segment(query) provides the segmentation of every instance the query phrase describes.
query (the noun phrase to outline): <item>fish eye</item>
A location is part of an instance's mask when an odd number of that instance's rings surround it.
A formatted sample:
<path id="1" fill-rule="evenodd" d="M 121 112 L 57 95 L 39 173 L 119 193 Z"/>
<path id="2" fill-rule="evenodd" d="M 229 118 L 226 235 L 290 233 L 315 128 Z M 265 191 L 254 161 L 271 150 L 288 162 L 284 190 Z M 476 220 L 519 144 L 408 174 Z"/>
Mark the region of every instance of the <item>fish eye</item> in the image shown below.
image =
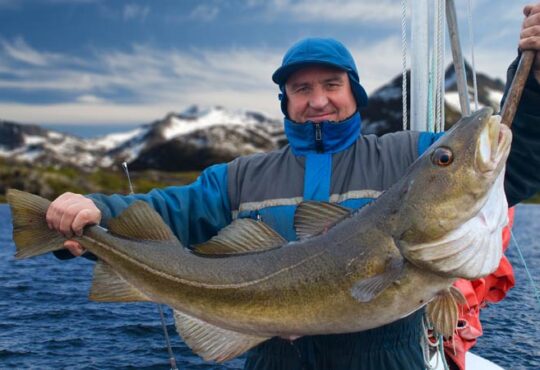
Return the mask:
<path id="1" fill-rule="evenodd" d="M 436 149 L 435 149 L 431 157 L 433 165 L 434 164 L 438 166 L 444 167 L 450 165 L 453 161 L 454 157 L 452 151 L 448 148 L 444 147 L 440 147 Z"/>

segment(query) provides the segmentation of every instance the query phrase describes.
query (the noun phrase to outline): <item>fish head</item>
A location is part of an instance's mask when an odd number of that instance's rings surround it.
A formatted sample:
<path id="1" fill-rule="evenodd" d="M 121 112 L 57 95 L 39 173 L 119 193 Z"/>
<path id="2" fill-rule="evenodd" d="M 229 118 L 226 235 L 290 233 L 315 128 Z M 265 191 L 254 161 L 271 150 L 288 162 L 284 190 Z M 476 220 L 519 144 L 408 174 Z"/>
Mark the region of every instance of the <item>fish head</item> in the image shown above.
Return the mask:
<path id="1" fill-rule="evenodd" d="M 507 204 L 503 186 L 505 165 L 510 149 L 512 137 L 510 129 L 501 123 L 499 116 L 493 116 L 492 108 L 484 108 L 462 119 L 428 149 L 411 167 L 400 184 L 401 204 L 397 239 L 403 254 L 412 262 L 447 276 L 469 278 L 475 278 L 489 274 L 498 266 L 502 251 L 501 232 L 507 221 Z"/>

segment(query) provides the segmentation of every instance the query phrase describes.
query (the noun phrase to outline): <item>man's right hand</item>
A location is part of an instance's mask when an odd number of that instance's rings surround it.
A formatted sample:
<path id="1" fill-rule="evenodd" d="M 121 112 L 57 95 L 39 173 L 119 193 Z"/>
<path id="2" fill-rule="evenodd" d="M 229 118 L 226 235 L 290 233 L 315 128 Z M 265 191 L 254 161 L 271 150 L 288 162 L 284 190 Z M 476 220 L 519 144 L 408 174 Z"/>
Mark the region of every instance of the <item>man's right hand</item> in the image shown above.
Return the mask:
<path id="1" fill-rule="evenodd" d="M 61 195 L 52 202 L 49 207 L 46 214 L 46 220 L 50 229 L 59 231 L 68 239 L 76 235 L 81 236 L 84 227 L 88 225 L 99 224 L 101 220 L 101 212 L 96 206 L 93 201 L 81 195 L 67 192 Z M 73 255 L 78 256 L 82 255 L 85 251 L 83 247 L 75 240 L 67 240 L 64 245 Z"/>

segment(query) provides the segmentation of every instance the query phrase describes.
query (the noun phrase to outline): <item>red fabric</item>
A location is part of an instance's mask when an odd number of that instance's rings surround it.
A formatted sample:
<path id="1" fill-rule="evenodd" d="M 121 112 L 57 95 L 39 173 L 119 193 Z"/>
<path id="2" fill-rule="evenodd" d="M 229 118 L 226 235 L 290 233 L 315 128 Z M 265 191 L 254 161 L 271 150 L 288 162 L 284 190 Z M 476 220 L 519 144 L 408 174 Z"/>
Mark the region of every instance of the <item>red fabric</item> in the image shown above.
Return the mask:
<path id="1" fill-rule="evenodd" d="M 465 369 L 465 353 L 476 344 L 478 337 L 482 335 L 482 327 L 479 316 L 482 308 L 486 306 L 486 303 L 494 303 L 503 299 L 508 291 L 514 286 L 515 280 L 512 267 L 506 256 L 503 255 L 498 268 L 495 272 L 484 278 L 472 281 L 461 279 L 454 284 L 463 294 L 467 301 L 467 305 L 461 307 L 460 320 L 460 325 L 452 340 L 444 342 L 445 354 L 448 361 L 453 363 L 455 367 L 461 370 Z M 508 225 L 504 228 L 502 236 L 503 240 L 503 252 L 506 251 L 510 241 L 510 231 L 512 227 L 514 219 L 514 208 L 510 208 L 508 213 L 509 221 Z"/>

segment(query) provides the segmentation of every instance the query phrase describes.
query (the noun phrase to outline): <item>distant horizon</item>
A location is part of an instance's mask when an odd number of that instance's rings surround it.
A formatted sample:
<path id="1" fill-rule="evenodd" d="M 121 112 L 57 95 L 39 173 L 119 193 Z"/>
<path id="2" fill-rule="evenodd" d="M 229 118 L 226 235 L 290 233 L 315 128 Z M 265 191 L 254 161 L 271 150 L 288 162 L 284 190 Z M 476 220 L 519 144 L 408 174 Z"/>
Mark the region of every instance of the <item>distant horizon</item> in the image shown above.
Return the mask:
<path id="1" fill-rule="evenodd" d="M 36 124 L 39 126 L 47 129 L 72 135 L 85 139 L 95 138 L 109 134 L 120 132 L 124 132 L 128 130 L 136 128 L 145 124 L 146 123 L 136 124 L 127 123 L 123 124 L 109 124 L 101 123 L 99 124 Z"/>

